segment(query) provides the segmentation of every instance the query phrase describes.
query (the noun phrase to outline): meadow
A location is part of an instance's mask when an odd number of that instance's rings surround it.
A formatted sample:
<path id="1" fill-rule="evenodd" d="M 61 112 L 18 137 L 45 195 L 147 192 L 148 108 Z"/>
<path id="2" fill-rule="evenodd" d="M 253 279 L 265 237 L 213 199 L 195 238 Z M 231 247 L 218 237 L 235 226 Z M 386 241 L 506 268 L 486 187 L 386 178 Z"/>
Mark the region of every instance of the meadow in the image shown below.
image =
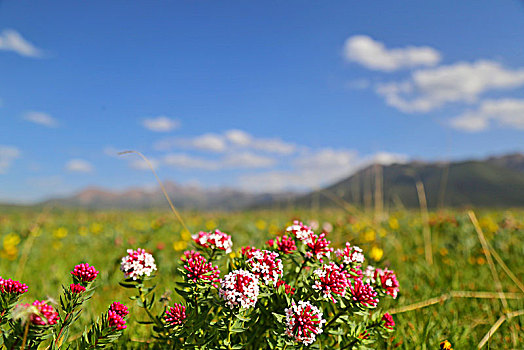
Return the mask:
<path id="1" fill-rule="evenodd" d="M 395 271 L 400 284 L 399 298 L 389 301 L 382 307 L 393 314 L 396 326 L 390 338 L 376 347 L 387 349 L 437 349 L 443 340 L 448 339 L 455 349 L 475 349 L 480 343 L 485 348 L 502 349 L 520 349 L 524 347 L 524 288 L 521 281 L 524 274 L 524 210 L 495 211 L 483 210 L 475 212 L 479 227 L 473 226 L 471 214 L 464 210 L 445 210 L 431 213 L 425 218 L 417 211 L 390 212 L 379 220 L 364 212 L 339 209 L 310 210 L 298 209 L 200 213 L 187 211 L 181 213 L 188 231 L 170 211 L 102 211 L 48 209 L 4 208 L 0 216 L 0 276 L 22 281 L 30 287 L 23 300 L 57 298 L 61 291 L 61 285 L 70 283 L 70 272 L 77 263 L 86 262 L 100 270 L 96 283 L 96 291 L 70 335 L 72 340 L 115 300 L 129 306 L 128 326 L 119 344 L 128 348 L 147 348 L 150 337 L 148 326 L 136 324 L 146 316 L 129 298 L 132 293 L 118 285 L 123 278 L 119 263 L 128 248 L 144 248 L 155 256 L 157 267 L 157 293 L 162 295 L 162 302 L 180 301 L 173 292 L 174 282 L 180 278 L 177 270 L 182 252 L 191 246 L 191 233 L 219 228 L 233 237 L 233 252 L 247 245 L 261 246 L 269 239 L 280 234 L 296 218 L 308 223 L 318 232 L 324 231 L 334 247 L 342 247 L 346 241 L 362 247 L 369 263 L 388 267 Z M 485 338 L 490 329 L 493 334 Z"/>

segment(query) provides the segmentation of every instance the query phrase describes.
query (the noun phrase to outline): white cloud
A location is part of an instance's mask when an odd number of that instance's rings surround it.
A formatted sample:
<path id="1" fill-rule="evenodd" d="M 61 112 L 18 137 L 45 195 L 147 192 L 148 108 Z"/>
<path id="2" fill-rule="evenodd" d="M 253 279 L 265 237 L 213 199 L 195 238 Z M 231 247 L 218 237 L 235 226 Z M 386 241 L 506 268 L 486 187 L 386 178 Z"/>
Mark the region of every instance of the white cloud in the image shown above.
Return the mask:
<path id="1" fill-rule="evenodd" d="M 47 113 L 32 111 L 25 114 L 24 113 L 23 119 L 31 122 L 37 124 L 41 125 L 46 127 L 53 128 L 57 127 L 59 124 L 57 120 Z"/>
<path id="2" fill-rule="evenodd" d="M 14 30 L 10 29 L 4 29 L 0 34 L 0 50 L 11 51 L 23 56 L 29 57 L 38 58 L 43 56 L 43 52 L 28 41 L 22 37 L 20 33 Z"/>
<path id="3" fill-rule="evenodd" d="M 94 171 L 94 168 L 91 163 L 85 160 L 81 159 L 72 159 L 67 162 L 65 166 L 66 170 L 72 172 L 89 173 Z"/>
<path id="4" fill-rule="evenodd" d="M 276 164 L 276 160 L 270 157 L 258 155 L 250 152 L 244 152 L 240 153 L 237 153 L 226 156 L 224 160 L 220 162 L 220 166 L 226 168 L 265 168 L 270 167 Z"/>
<path id="5" fill-rule="evenodd" d="M 176 168 L 187 169 L 218 170 L 218 165 L 216 161 L 211 161 L 203 158 L 190 156 L 186 154 L 167 154 L 163 159 L 163 164 Z"/>
<path id="6" fill-rule="evenodd" d="M 410 79 L 406 81 L 378 85 L 376 91 L 386 99 L 386 103 L 404 112 L 410 113 L 415 112 L 429 112 L 448 103 L 459 102 L 473 103 L 477 101 L 480 95 L 488 91 L 517 88 L 524 85 L 524 69 L 513 70 L 505 68 L 495 61 L 480 60 L 473 63 L 461 62 L 451 65 L 413 72 Z"/>
<path id="7" fill-rule="evenodd" d="M 191 138 L 173 138 L 161 140 L 154 145 L 155 150 L 169 150 L 175 148 L 179 148 L 192 149 L 217 153 L 234 152 L 238 152 L 241 150 L 249 150 L 249 149 L 266 153 L 272 153 L 282 155 L 288 155 L 297 151 L 297 145 L 286 142 L 278 138 L 257 138 L 244 131 L 236 129 L 232 129 L 220 134 L 212 133 L 208 133 Z"/>
<path id="8" fill-rule="evenodd" d="M 450 122 L 451 126 L 458 129 L 470 132 L 477 132 L 485 130 L 490 127 L 491 121 L 502 126 L 524 130 L 524 100 L 520 99 L 501 99 L 499 100 L 487 100 L 481 103 L 479 107 L 476 110 L 468 111 L 454 118 Z"/>
<path id="9" fill-rule="evenodd" d="M 158 116 L 160 117 L 147 118 L 142 121 L 142 125 L 147 129 L 151 131 L 158 132 L 168 132 L 177 129 L 180 125 L 180 121 L 163 116 Z"/>
<path id="10" fill-rule="evenodd" d="M 433 66 L 439 63 L 441 59 L 440 53 L 436 50 L 427 46 L 414 47 L 416 46 L 408 46 L 403 48 L 387 49 L 384 44 L 365 35 L 356 35 L 347 39 L 344 46 L 344 56 L 349 61 L 358 63 L 369 69 L 385 71 L 391 72 L 403 68 L 407 68 L 419 66 Z"/>
<path id="11" fill-rule="evenodd" d="M 150 171 L 151 169 L 149 165 L 150 164 L 153 169 L 155 170 L 159 167 L 160 163 L 160 161 L 156 159 L 149 159 L 149 164 L 144 160 L 144 159 L 140 158 L 139 159 L 135 159 L 128 164 L 134 169 L 139 170 L 141 170 Z"/>
<path id="12" fill-rule="evenodd" d="M 404 154 L 393 153 L 385 152 L 378 152 L 373 155 L 364 161 L 363 163 L 369 165 L 374 163 L 383 165 L 402 164 L 406 163 L 408 160 L 408 156 Z"/>
<path id="13" fill-rule="evenodd" d="M 12 163 L 15 159 L 19 158 L 21 153 L 19 149 L 13 146 L 1 145 L 0 146 L 0 174 L 5 174 L 10 167 Z"/>

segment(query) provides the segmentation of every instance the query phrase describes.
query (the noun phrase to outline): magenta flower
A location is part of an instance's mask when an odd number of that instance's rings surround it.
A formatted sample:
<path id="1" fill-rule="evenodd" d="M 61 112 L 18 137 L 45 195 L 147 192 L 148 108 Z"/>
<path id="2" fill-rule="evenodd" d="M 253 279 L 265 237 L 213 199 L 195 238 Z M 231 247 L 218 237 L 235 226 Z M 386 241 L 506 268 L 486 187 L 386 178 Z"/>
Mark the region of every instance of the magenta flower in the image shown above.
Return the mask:
<path id="1" fill-rule="evenodd" d="M 174 304 L 174 306 L 169 308 L 169 309 L 164 317 L 166 322 L 167 323 L 172 326 L 179 325 L 183 323 L 183 322 L 186 318 L 186 307 L 180 304 Z"/>
<path id="2" fill-rule="evenodd" d="M 226 305 L 232 309 L 238 306 L 245 308 L 254 307 L 257 301 L 259 292 L 258 279 L 254 274 L 244 270 L 235 270 L 226 275 L 222 281 L 221 279 L 221 287 L 218 294 L 226 301 Z"/>
<path id="3" fill-rule="evenodd" d="M 286 314 L 286 335 L 292 338 L 297 342 L 302 343 L 305 345 L 311 345 L 315 340 L 317 335 L 322 334 L 322 325 L 326 322 L 322 317 L 322 312 L 316 307 L 309 302 L 299 301 L 297 306 L 293 300 L 291 306 L 285 310 Z"/>
<path id="4" fill-rule="evenodd" d="M 322 293 L 323 297 L 330 300 L 334 303 L 337 302 L 334 296 L 335 295 L 345 296 L 346 291 L 350 284 L 348 273 L 339 266 L 333 262 L 328 265 L 323 265 L 322 268 L 315 270 L 314 273 L 316 277 L 315 283 L 312 287 Z"/>
<path id="5" fill-rule="evenodd" d="M 116 330 L 123 330 L 127 328 L 126 323 L 126 322 L 123 317 L 118 314 L 117 312 L 110 310 L 107 312 L 108 326 L 112 328 L 116 328 Z"/>
<path id="6" fill-rule="evenodd" d="M 258 250 L 251 253 L 251 258 L 248 259 L 247 262 L 251 267 L 251 272 L 260 279 L 262 279 L 266 285 L 275 285 L 280 277 L 282 277 L 283 273 L 283 267 L 282 260 L 278 259 L 279 255 L 278 253 L 265 250 Z"/>
<path id="7" fill-rule="evenodd" d="M 231 236 L 218 230 L 213 231 L 215 232 L 206 232 L 202 231 L 192 236 L 193 240 L 198 244 L 203 247 L 207 248 L 224 250 L 226 253 L 230 253 L 232 250 L 232 243 Z"/>
<path id="8" fill-rule="evenodd" d="M 23 308 L 27 309 L 33 307 L 37 310 L 30 315 L 30 322 L 34 325 L 40 326 L 53 325 L 57 324 L 59 318 L 59 314 L 55 311 L 53 307 L 49 305 L 44 301 L 35 300 L 32 304 L 20 304 L 15 308 Z"/>
<path id="9" fill-rule="evenodd" d="M 267 241 L 266 244 L 270 247 L 275 248 L 284 254 L 290 254 L 294 251 L 298 249 L 295 242 L 293 238 L 286 235 L 285 235 L 281 237 L 276 237 L 273 241 L 273 239 Z"/>
<path id="10" fill-rule="evenodd" d="M 392 315 L 389 314 L 389 313 L 385 313 L 382 318 L 381 320 L 384 322 L 383 325 L 385 328 L 390 329 L 390 330 L 394 328 L 395 324 Z"/>
<path id="11" fill-rule="evenodd" d="M 131 278 L 134 280 L 140 279 L 144 276 L 150 276 L 153 272 L 157 270 L 155 260 L 152 255 L 148 253 L 143 249 L 137 247 L 137 250 L 128 249 L 127 251 L 128 255 L 122 258 L 120 270 L 124 272 L 125 278 Z"/>
<path id="12" fill-rule="evenodd" d="M 277 289 L 281 286 L 284 285 L 285 289 L 284 288 L 285 293 L 289 295 L 293 295 L 295 292 L 295 288 L 294 288 L 289 285 L 283 280 L 279 279 L 275 285 L 276 290 Z"/>
<path id="13" fill-rule="evenodd" d="M 70 287 L 71 292 L 74 294 L 80 294 L 86 291 L 86 288 L 84 286 L 77 284 L 71 284 Z"/>
<path id="14" fill-rule="evenodd" d="M 93 266 L 89 266 L 89 264 L 85 263 L 84 264 L 80 264 L 75 266 L 73 271 L 71 271 L 71 274 L 76 277 L 78 281 L 86 283 L 91 282 L 96 278 L 99 272 Z"/>
<path id="15" fill-rule="evenodd" d="M 399 283 L 394 272 L 386 268 L 385 270 L 380 269 L 376 269 L 374 273 L 374 278 L 376 282 L 380 287 L 384 289 L 386 293 L 396 299 L 398 293 L 399 287 Z"/>
<path id="16" fill-rule="evenodd" d="M 27 292 L 29 287 L 25 284 L 11 279 L 4 279 L 0 277 L 0 293 L 11 294 L 9 293 L 16 294 L 23 294 Z"/>
<path id="17" fill-rule="evenodd" d="M 312 234 L 308 240 L 304 241 L 310 250 L 310 251 L 305 254 L 308 258 L 315 257 L 322 263 L 324 256 L 328 258 L 330 257 L 330 254 L 334 249 L 329 247 L 330 241 L 325 239 L 325 233 L 321 233 L 320 235 Z"/>
<path id="18" fill-rule="evenodd" d="M 220 280 L 219 276 L 220 272 L 218 267 L 212 265 L 212 263 L 208 263 L 206 259 L 198 252 L 193 250 L 191 251 L 186 251 L 181 259 L 183 261 L 185 261 L 185 265 L 183 266 L 186 271 L 186 275 L 188 279 L 196 283 L 203 283 L 201 284 L 212 283 L 215 287 Z"/>
<path id="19" fill-rule="evenodd" d="M 109 310 L 114 312 L 118 314 L 122 318 L 128 315 L 129 314 L 128 307 L 118 302 L 114 302 L 110 305 Z"/>
<path id="20" fill-rule="evenodd" d="M 349 285 L 349 290 L 351 295 L 351 299 L 356 302 L 363 306 L 372 308 L 376 307 L 379 301 L 377 297 L 377 293 L 371 285 L 363 283 L 362 279 L 354 279 L 352 284 Z"/>

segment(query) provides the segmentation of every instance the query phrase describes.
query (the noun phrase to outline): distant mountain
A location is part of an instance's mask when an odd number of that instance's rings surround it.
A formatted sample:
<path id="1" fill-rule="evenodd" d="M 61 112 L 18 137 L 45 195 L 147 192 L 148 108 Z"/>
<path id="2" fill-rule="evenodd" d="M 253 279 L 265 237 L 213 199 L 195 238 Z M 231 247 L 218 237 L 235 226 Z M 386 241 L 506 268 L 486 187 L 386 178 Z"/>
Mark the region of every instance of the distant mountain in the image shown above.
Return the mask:
<path id="1" fill-rule="evenodd" d="M 323 206 L 333 206 L 344 201 L 359 206 L 370 207 L 374 204 L 375 182 L 381 180 L 384 205 L 391 207 L 419 207 L 416 182 L 421 181 L 424 186 L 428 207 L 432 208 L 449 206 L 456 207 L 472 206 L 477 207 L 524 207 L 524 154 L 513 154 L 498 157 L 492 157 L 483 161 L 443 162 L 412 162 L 405 164 L 395 164 L 387 166 L 372 165 L 335 184 L 320 191 L 316 191 L 296 198 L 294 204 L 300 206 L 318 205 Z"/>
<path id="2" fill-rule="evenodd" d="M 226 188 L 212 189 L 206 189 L 196 186 L 184 186 L 168 181 L 163 184 L 169 196 L 177 208 L 209 210 L 238 210 L 258 204 L 271 203 L 294 195 L 293 193 L 271 194 L 254 194 Z M 130 209 L 168 208 L 168 204 L 160 188 L 149 189 L 139 188 L 132 188 L 117 192 L 97 187 L 89 187 L 69 197 L 52 199 L 41 204 L 50 204 L 67 207 L 78 207 L 94 209 L 109 209 L 113 208 Z"/>

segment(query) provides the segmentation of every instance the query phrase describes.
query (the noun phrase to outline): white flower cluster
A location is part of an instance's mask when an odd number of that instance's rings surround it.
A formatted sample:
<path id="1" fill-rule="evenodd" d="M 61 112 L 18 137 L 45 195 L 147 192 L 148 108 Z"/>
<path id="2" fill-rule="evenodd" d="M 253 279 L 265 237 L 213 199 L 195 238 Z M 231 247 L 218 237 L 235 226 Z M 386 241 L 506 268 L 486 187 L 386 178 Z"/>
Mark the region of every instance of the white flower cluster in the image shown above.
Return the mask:
<path id="1" fill-rule="evenodd" d="M 285 334 L 298 342 L 308 345 L 312 344 L 315 340 L 317 335 L 323 333 L 322 326 L 327 321 L 322 318 L 323 314 L 318 308 L 307 301 L 299 301 L 297 305 L 293 300 L 290 307 L 285 309 L 286 315 L 286 330 Z"/>
<path id="2" fill-rule="evenodd" d="M 254 307 L 257 301 L 259 293 L 258 278 L 253 274 L 244 270 L 235 270 L 226 275 L 221 281 L 221 287 L 218 294 L 226 301 L 226 305 L 232 309 L 238 306 L 245 308 Z"/>
<path id="3" fill-rule="evenodd" d="M 375 278 L 374 277 L 376 268 L 374 266 L 370 265 L 368 265 L 364 271 L 363 274 L 363 279 L 366 284 L 372 284 L 376 282 Z"/>
<path id="4" fill-rule="evenodd" d="M 232 241 L 230 236 L 218 230 L 212 232 L 200 232 L 192 236 L 193 240 L 199 244 L 205 247 L 210 247 L 213 249 L 219 249 L 223 250 L 228 254 L 232 252 Z"/>
<path id="5" fill-rule="evenodd" d="M 281 259 L 278 259 L 279 255 L 278 253 L 265 250 L 257 250 L 252 253 L 252 257 L 246 261 L 251 264 L 251 271 L 256 275 L 263 279 L 264 283 L 269 286 L 270 285 L 274 286 L 277 282 L 283 275 L 283 264 Z"/>
<path id="6" fill-rule="evenodd" d="M 298 240 L 303 241 L 309 241 L 311 237 L 312 234 L 314 234 L 313 230 L 309 227 L 305 226 L 301 223 L 297 221 L 294 221 L 293 225 L 290 226 L 286 228 L 286 232 L 291 233 L 293 233 Z"/>
<path id="7" fill-rule="evenodd" d="M 337 249 L 336 253 L 337 257 L 342 258 L 344 263 L 346 264 L 357 263 L 362 263 L 365 261 L 365 257 L 363 253 L 363 250 L 357 246 L 352 246 L 348 243 L 346 243 L 346 245 L 345 249 Z"/>
<path id="8" fill-rule="evenodd" d="M 128 255 L 122 258 L 121 269 L 124 273 L 126 278 L 132 278 L 135 280 L 145 275 L 150 276 L 153 272 L 157 270 L 156 264 L 154 259 L 152 255 L 148 253 L 143 249 L 138 248 L 136 251 L 129 249 L 127 251 Z"/>

